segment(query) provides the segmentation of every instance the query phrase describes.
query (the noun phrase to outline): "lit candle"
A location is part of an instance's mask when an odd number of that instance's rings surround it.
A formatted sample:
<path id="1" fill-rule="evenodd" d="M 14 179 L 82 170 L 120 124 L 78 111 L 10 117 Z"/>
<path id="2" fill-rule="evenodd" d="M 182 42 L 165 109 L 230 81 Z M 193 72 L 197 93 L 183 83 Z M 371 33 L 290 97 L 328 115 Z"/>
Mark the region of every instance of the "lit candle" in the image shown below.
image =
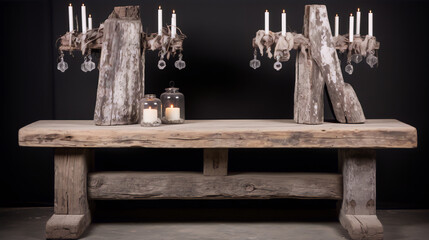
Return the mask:
<path id="1" fill-rule="evenodd" d="M 162 11 L 161 6 L 159 6 L 158 13 L 158 35 L 162 35 Z"/>
<path id="2" fill-rule="evenodd" d="M 339 18 L 338 14 L 336 14 L 335 19 L 335 36 L 336 38 L 339 34 Z"/>
<path id="3" fill-rule="evenodd" d="M 175 38 L 176 34 L 176 15 L 175 10 L 173 10 L 171 22 L 171 38 Z"/>
<path id="4" fill-rule="evenodd" d="M 92 28 L 92 16 L 93 15 L 89 14 L 88 21 L 88 30 L 91 30 Z"/>
<path id="5" fill-rule="evenodd" d="M 351 12 L 349 19 L 349 41 L 350 43 L 353 42 L 354 31 L 353 27 L 354 29 L 354 17 Z"/>
<path id="6" fill-rule="evenodd" d="M 358 8 L 356 14 L 356 35 L 360 35 L 360 31 L 361 15 L 360 8 Z"/>
<path id="7" fill-rule="evenodd" d="M 284 9 L 283 8 L 282 17 L 282 36 L 286 36 L 286 14 Z"/>
<path id="8" fill-rule="evenodd" d="M 150 107 L 146 109 L 143 109 L 143 122 L 146 123 L 153 123 L 157 121 L 158 119 L 158 113 L 157 109 L 153 109 Z"/>
<path id="9" fill-rule="evenodd" d="M 368 14 L 368 34 L 369 36 L 373 36 L 373 14 L 371 10 L 370 10 Z"/>
<path id="10" fill-rule="evenodd" d="M 83 3 L 81 7 L 81 11 L 82 27 L 82 33 L 84 33 L 85 34 L 87 30 L 86 14 L 86 7 Z"/>
<path id="11" fill-rule="evenodd" d="M 176 121 L 180 120 L 180 108 L 172 106 L 174 105 L 172 103 L 171 107 L 167 107 L 165 110 L 165 113 L 167 121 Z"/>
<path id="12" fill-rule="evenodd" d="M 269 13 L 267 9 L 265 12 L 265 34 L 268 35 L 269 33 Z"/>
<path id="13" fill-rule="evenodd" d="M 69 32 L 72 32 L 74 28 L 73 19 L 73 8 L 71 2 L 68 7 L 69 24 Z"/>

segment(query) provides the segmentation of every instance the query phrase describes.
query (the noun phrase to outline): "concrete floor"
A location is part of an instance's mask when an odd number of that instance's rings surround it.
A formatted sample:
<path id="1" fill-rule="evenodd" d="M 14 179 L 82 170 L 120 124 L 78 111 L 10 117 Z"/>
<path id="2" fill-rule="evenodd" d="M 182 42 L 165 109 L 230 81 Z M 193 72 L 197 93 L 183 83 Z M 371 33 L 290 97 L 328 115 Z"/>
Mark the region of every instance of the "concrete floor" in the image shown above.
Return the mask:
<path id="1" fill-rule="evenodd" d="M 81 239 L 95 240 L 100 239 L 121 239 L 170 240 L 174 239 L 185 240 L 218 240 L 222 239 L 229 240 L 263 240 L 308 239 L 314 240 L 321 239 L 348 239 L 347 233 L 342 228 L 339 223 L 329 217 L 324 220 L 318 216 L 316 221 L 299 218 L 299 221 L 288 220 L 284 221 L 236 221 L 185 221 L 181 220 L 173 221 L 158 220 L 154 222 L 146 221 L 135 222 L 113 221 L 114 222 L 95 221 Z M 53 212 L 53 208 L 0 208 L 0 240 L 19 240 L 44 239 L 44 230 L 45 224 Z M 409 240 L 416 239 L 429 239 L 429 210 L 382 210 L 377 212 L 379 218 L 384 226 L 385 239 L 405 239 Z M 205 210 L 201 210 L 203 215 Z"/>

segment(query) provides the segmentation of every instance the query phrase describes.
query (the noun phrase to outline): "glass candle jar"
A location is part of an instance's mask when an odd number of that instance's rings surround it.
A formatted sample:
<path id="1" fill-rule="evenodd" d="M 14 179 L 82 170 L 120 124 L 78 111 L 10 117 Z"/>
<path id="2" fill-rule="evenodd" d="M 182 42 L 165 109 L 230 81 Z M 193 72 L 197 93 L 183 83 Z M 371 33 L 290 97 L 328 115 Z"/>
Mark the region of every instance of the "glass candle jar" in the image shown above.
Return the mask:
<path id="1" fill-rule="evenodd" d="M 141 126 L 146 127 L 153 127 L 161 125 L 161 121 L 162 111 L 161 107 L 162 105 L 160 99 L 156 98 L 156 94 L 146 94 L 144 98 L 140 101 L 140 122 Z"/>
<path id="2" fill-rule="evenodd" d="M 183 94 L 179 92 L 179 88 L 171 87 L 165 89 L 166 91 L 160 95 L 162 106 L 162 123 L 169 124 L 177 124 L 184 123 L 185 119 L 185 109 L 184 107 L 185 103 Z"/>

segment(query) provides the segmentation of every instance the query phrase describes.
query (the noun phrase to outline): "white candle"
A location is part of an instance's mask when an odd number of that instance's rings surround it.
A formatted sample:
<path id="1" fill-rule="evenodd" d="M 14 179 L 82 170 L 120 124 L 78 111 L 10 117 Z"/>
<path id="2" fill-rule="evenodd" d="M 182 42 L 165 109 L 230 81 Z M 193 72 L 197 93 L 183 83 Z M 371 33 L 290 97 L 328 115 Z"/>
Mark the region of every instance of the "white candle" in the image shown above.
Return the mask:
<path id="1" fill-rule="evenodd" d="M 370 10 L 368 14 L 368 34 L 369 36 L 373 36 L 373 14 L 371 10 Z"/>
<path id="2" fill-rule="evenodd" d="M 157 109 L 153 109 L 150 107 L 147 109 L 143 109 L 143 122 L 146 123 L 153 123 L 157 121 L 158 119 L 158 113 Z"/>
<path id="3" fill-rule="evenodd" d="M 286 14 L 284 9 L 283 8 L 282 17 L 282 36 L 286 36 Z"/>
<path id="4" fill-rule="evenodd" d="M 267 9 L 265 12 L 265 34 L 268 35 L 269 33 L 269 13 Z"/>
<path id="5" fill-rule="evenodd" d="M 172 104 L 171 107 L 167 107 L 165 110 L 165 113 L 167 121 L 175 121 L 180 120 L 180 108 L 174 107 Z"/>
<path id="6" fill-rule="evenodd" d="M 88 30 L 91 30 L 92 28 L 92 16 L 93 15 L 89 14 L 88 21 Z"/>
<path id="7" fill-rule="evenodd" d="M 356 35 L 360 35 L 360 29 L 361 19 L 361 15 L 360 8 L 358 8 L 356 14 Z"/>
<path id="8" fill-rule="evenodd" d="M 74 28 L 73 17 L 73 8 L 71 2 L 68 7 L 69 24 L 69 32 L 72 32 Z"/>
<path id="9" fill-rule="evenodd" d="M 176 34 L 176 15 L 175 10 L 173 10 L 171 22 L 171 38 L 175 38 Z"/>
<path id="10" fill-rule="evenodd" d="M 333 36 L 337 37 L 339 34 L 339 18 L 338 14 L 336 14 L 335 19 L 335 35 Z"/>
<path id="11" fill-rule="evenodd" d="M 354 17 L 351 13 L 349 19 L 349 42 L 353 42 L 354 26 Z"/>
<path id="12" fill-rule="evenodd" d="M 158 13 L 158 35 L 162 35 L 162 11 L 161 6 L 159 6 Z"/>
<path id="13" fill-rule="evenodd" d="M 82 33 L 84 33 L 85 34 L 87 30 L 87 24 L 86 19 L 87 21 L 86 17 L 87 19 L 86 14 L 86 7 L 83 3 L 81 7 L 81 11 L 82 27 Z"/>

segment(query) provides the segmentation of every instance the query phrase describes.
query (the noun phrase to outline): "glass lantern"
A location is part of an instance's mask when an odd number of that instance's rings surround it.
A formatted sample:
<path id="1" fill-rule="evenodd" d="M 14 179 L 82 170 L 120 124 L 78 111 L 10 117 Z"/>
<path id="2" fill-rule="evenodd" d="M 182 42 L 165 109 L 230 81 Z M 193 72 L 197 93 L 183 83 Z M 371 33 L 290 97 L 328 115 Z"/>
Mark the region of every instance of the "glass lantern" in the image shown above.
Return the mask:
<path id="1" fill-rule="evenodd" d="M 185 119 L 185 106 L 184 95 L 179 92 L 179 88 L 171 87 L 165 89 L 166 91 L 160 95 L 162 106 L 162 123 L 169 124 L 179 124 L 184 123 Z"/>
<path id="2" fill-rule="evenodd" d="M 139 112 L 141 126 L 146 127 L 153 127 L 161 125 L 161 115 L 162 117 L 161 108 L 161 104 L 162 106 L 160 99 L 156 98 L 156 94 L 146 94 L 144 98 L 140 101 L 140 114 Z"/>

